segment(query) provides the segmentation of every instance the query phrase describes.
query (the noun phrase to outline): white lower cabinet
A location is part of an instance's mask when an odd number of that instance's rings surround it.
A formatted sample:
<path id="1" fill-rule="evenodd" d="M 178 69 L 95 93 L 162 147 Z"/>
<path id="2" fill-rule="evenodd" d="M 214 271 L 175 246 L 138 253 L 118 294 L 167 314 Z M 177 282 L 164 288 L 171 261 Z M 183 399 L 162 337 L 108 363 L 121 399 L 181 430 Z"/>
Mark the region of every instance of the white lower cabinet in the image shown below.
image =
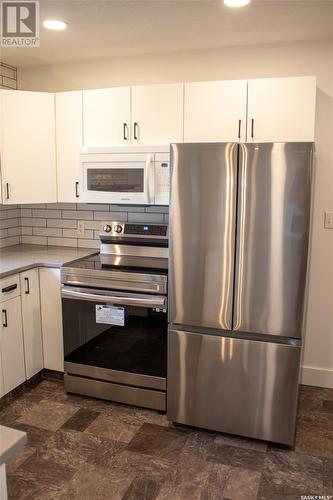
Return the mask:
<path id="1" fill-rule="evenodd" d="M 61 293 L 60 280 L 60 269 L 50 268 L 40 268 L 40 286 L 41 308 L 42 322 L 43 342 L 44 364 L 44 368 L 64 372 L 64 367 L 63 342 L 62 323 Z"/>
<path id="2" fill-rule="evenodd" d="M 21 299 L 23 326 L 24 351 L 25 355 L 26 378 L 29 379 L 43 369 L 43 353 L 42 342 L 41 319 L 39 284 L 39 276 L 38 269 L 32 269 L 20 274 L 21 294 Z"/>
<path id="3" fill-rule="evenodd" d="M 0 340 L 2 364 L 4 393 L 6 394 L 22 383 L 26 380 L 23 336 L 21 306 L 21 298 L 18 296 L 1 303 L 2 317 L 2 321 L 1 336 Z"/>

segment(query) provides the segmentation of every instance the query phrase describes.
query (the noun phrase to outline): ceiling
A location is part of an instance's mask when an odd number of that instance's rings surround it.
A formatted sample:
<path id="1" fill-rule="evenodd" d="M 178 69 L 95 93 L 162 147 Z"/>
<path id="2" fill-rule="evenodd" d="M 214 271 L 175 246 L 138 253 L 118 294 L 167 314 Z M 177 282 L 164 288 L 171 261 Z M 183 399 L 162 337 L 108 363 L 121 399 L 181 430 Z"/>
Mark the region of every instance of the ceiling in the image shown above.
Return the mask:
<path id="1" fill-rule="evenodd" d="M 69 25 L 66 31 L 52 32 L 40 26 L 40 48 L 1 48 L 0 56 L 2 60 L 17 67 L 50 64 L 152 53 L 264 43 L 286 42 L 291 41 L 333 39 L 333 0 L 254 0 L 246 7 L 233 9 L 223 6 L 223 0 L 46 0 L 40 0 L 40 21 L 52 18 L 65 20 Z"/>

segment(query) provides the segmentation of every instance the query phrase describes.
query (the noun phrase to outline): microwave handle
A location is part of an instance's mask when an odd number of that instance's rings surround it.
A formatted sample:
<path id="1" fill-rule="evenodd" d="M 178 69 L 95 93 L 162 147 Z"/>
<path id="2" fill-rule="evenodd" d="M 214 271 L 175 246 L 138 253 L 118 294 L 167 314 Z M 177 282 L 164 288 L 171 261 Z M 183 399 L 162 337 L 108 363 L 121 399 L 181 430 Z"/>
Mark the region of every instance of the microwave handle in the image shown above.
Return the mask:
<path id="1" fill-rule="evenodd" d="M 153 204 L 155 199 L 155 174 L 154 159 L 152 154 L 148 155 L 145 167 L 145 187 L 146 199 L 146 203 L 151 204 Z"/>
<path id="2" fill-rule="evenodd" d="M 105 295 L 101 294 L 96 294 L 88 292 L 73 290 L 63 287 L 61 294 L 63 298 L 67 298 L 71 299 L 89 301 L 99 303 L 140 306 L 138 307 L 152 307 L 166 308 L 166 298 L 162 296 L 151 297 L 147 296 L 139 297 L 134 297 L 130 295 L 122 296 Z"/>

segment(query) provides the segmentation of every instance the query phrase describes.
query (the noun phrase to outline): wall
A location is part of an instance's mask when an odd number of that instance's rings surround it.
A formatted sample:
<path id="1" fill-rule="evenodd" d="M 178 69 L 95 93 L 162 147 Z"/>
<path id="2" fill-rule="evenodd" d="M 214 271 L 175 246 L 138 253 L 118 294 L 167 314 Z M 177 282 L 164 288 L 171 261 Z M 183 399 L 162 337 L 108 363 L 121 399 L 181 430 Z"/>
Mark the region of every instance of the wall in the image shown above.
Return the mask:
<path id="1" fill-rule="evenodd" d="M 60 204 L 25 205 L 21 207 L 22 243 L 91 248 L 99 248 L 99 229 L 103 222 L 116 221 L 121 221 L 151 223 L 159 223 L 168 222 L 168 207 L 156 206 L 149 207 L 100 204 L 96 205 L 91 204 L 59 203 Z M 80 235 L 77 230 L 80 220 L 84 225 L 84 234 Z"/>
<path id="2" fill-rule="evenodd" d="M 0 248 L 2 248 L 20 243 L 21 228 L 20 225 L 20 218 L 21 212 L 19 207 L 15 205 L 8 206 L 4 206 L 0 204 Z"/>
<path id="3" fill-rule="evenodd" d="M 333 387 L 333 231 L 323 229 L 324 210 L 333 210 L 333 149 L 332 145 L 333 125 L 333 41 L 329 42 L 306 42 L 239 47 L 141 56 L 53 66 L 24 68 L 19 73 L 19 87 L 23 89 L 51 91 L 133 84 L 199 80 L 313 75 L 317 76 L 318 85 L 316 131 L 317 165 L 315 179 L 313 225 L 309 279 L 309 296 L 306 320 L 306 344 L 304 360 L 303 382 Z"/>

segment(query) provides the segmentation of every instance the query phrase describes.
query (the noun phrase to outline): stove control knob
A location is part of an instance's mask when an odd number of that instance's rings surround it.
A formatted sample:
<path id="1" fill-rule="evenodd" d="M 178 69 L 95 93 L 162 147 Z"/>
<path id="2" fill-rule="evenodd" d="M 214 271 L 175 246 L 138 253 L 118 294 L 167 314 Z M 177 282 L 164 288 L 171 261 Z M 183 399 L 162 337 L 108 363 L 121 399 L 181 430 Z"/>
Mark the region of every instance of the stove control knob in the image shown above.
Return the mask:
<path id="1" fill-rule="evenodd" d="M 121 233 L 123 229 L 121 225 L 115 225 L 114 227 L 114 231 L 117 233 Z"/>
<path id="2" fill-rule="evenodd" d="M 106 232 L 110 232 L 112 228 L 111 227 L 110 225 L 106 224 L 105 226 L 104 224 L 103 231 Z"/>

